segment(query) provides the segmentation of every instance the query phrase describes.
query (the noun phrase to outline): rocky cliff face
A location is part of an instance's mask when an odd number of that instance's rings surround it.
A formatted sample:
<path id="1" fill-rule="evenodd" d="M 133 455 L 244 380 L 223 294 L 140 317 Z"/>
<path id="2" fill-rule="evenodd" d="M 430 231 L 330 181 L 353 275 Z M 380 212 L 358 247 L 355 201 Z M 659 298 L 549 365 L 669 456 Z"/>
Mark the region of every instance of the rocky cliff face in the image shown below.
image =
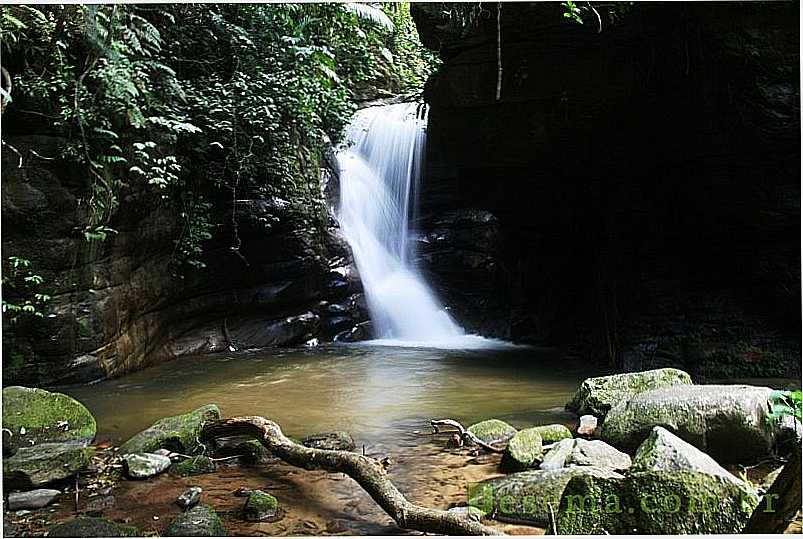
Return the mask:
<path id="1" fill-rule="evenodd" d="M 413 12 L 423 42 L 442 56 L 445 65 L 429 80 L 424 98 L 431 106 L 428 141 L 428 161 L 421 199 L 422 261 L 459 320 L 470 329 L 517 340 L 564 346 L 585 356 L 632 369 L 661 365 L 678 365 L 700 376 L 779 374 L 800 368 L 800 121 L 798 4 L 648 3 L 621 10 L 613 23 L 607 10 L 600 13 L 601 28 L 592 12 L 582 27 L 565 18 L 558 2 L 501 4 L 502 97 L 497 100 L 497 4 L 483 4 L 483 13 L 465 29 L 450 21 L 439 4 L 415 4 Z"/>
<path id="2" fill-rule="evenodd" d="M 161 199 L 157 192 L 128 189 L 110 226 L 118 231 L 103 242 L 88 242 L 83 238 L 79 200 L 87 195 L 86 178 L 60 160 L 62 141 L 45 127 L 16 121 L 13 110 L 4 114 L 4 131 L 2 189 L 3 254 L 29 258 L 45 281 L 41 289 L 52 296 L 43 318 L 23 317 L 13 324 L 4 316 L 4 382 L 44 384 L 85 381 L 120 375 L 154 363 L 186 355 L 252 347 L 302 344 L 312 339 L 326 340 L 368 318 L 357 281 L 352 275 L 350 255 L 327 211 L 317 172 L 298 180 L 302 192 L 290 200 L 246 196 L 232 205 L 231 195 L 218 194 L 212 209 L 216 222 L 225 223 L 205 247 L 205 268 L 180 274 L 175 267 L 175 240 L 180 236 L 182 223 L 175 205 Z M 231 223 L 236 222 L 241 243 L 240 256 L 230 249 L 234 242 Z"/>

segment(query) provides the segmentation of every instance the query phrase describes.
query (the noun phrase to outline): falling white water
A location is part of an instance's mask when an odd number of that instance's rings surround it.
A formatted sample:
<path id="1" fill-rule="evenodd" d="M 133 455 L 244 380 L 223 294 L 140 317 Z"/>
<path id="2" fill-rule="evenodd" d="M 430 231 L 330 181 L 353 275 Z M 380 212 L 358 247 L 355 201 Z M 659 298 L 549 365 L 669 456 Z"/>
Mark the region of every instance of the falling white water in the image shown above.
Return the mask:
<path id="1" fill-rule="evenodd" d="M 338 218 L 343 232 L 352 250 L 363 285 L 379 344 L 457 348 L 486 346 L 494 341 L 468 335 L 450 318 L 418 272 L 408 263 L 412 246 L 408 242 L 410 219 L 418 189 L 426 132 L 426 106 L 415 102 L 365 108 L 357 112 L 347 131 L 345 148 L 337 154 L 340 173 L 340 205 Z"/>

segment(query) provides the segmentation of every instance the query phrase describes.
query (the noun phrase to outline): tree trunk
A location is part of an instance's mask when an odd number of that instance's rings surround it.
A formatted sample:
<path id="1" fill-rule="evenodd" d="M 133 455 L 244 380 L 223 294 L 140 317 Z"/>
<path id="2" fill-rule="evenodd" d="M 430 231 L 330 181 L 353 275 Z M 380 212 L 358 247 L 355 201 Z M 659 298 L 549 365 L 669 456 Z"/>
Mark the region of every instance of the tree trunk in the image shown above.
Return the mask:
<path id="1" fill-rule="evenodd" d="M 454 535 L 503 535 L 500 531 L 462 516 L 444 511 L 431 509 L 412 504 L 404 497 L 387 477 L 387 472 L 380 462 L 370 457 L 345 451 L 313 449 L 296 443 L 285 437 L 278 424 L 259 416 L 242 416 L 209 423 L 204 427 L 201 438 L 207 440 L 223 436 L 246 435 L 255 437 L 275 456 L 294 466 L 309 470 L 322 470 L 346 474 L 356 481 L 395 522 L 401 528 L 430 533 Z"/>
<path id="2" fill-rule="evenodd" d="M 755 534 L 773 534 L 784 533 L 790 523 L 801 509 L 801 448 L 799 440 L 795 445 L 786 464 L 751 516 L 742 533 Z"/>

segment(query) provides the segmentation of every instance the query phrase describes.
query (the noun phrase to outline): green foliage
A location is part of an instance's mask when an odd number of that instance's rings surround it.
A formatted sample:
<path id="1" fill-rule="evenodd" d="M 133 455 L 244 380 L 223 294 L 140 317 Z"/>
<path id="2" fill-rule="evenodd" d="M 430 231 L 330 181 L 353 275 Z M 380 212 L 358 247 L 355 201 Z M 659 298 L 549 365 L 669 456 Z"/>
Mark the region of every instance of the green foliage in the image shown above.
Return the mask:
<path id="1" fill-rule="evenodd" d="M 152 196 L 159 203 L 173 208 L 183 221 L 176 229 L 176 268 L 202 268 L 203 244 L 225 229 L 233 250 L 240 248 L 236 227 L 207 201 L 278 196 L 309 208 L 309 193 L 319 193 L 317 157 L 326 141 L 337 140 L 358 101 L 396 93 L 419 91 L 437 61 L 419 45 L 407 4 L 269 4 L 71 5 L 3 6 L 0 24 L 4 61 L 14 80 L 14 90 L 28 106 L 54 119 L 54 126 L 69 139 L 62 156 L 86 171 L 86 190 L 81 202 L 83 236 L 90 242 L 102 242 L 114 234 L 114 220 L 123 199 L 130 194 Z"/>
<path id="2" fill-rule="evenodd" d="M 800 389 L 793 391 L 774 391 L 770 396 L 770 407 L 771 405 L 770 417 L 774 419 L 779 419 L 785 416 L 793 416 L 799 421 L 803 421 L 803 393 Z"/>
<path id="3" fill-rule="evenodd" d="M 2 311 L 10 323 L 14 323 L 21 317 L 26 316 L 42 317 L 46 305 L 52 297 L 42 292 L 42 286 L 45 281 L 43 277 L 34 272 L 28 259 L 10 255 L 5 261 L 2 280 Z"/>
<path id="4" fill-rule="evenodd" d="M 581 11 L 579 7 L 571 0 L 567 0 L 567 1 L 560 4 L 564 7 L 563 17 L 568 18 L 579 24 L 583 24 L 583 21 L 580 15 Z"/>

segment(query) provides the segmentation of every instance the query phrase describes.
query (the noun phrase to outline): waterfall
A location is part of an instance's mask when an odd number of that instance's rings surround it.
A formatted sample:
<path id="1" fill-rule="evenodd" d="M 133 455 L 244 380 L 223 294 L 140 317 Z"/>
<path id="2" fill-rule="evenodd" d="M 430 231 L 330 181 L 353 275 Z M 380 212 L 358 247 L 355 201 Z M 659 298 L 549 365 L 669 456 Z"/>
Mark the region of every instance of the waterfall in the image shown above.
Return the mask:
<path id="1" fill-rule="evenodd" d="M 491 342 L 479 337 L 466 335 L 441 306 L 421 275 L 410 263 L 413 248 L 409 236 L 411 217 L 416 205 L 426 134 L 427 106 L 413 102 L 366 108 L 358 111 L 347 129 L 345 147 L 338 152 L 337 158 L 340 171 L 340 203 L 338 218 L 342 231 L 352 250 L 379 342 L 440 347 L 476 347 L 479 342 Z"/>
<path id="2" fill-rule="evenodd" d="M 425 139 L 426 107 L 415 102 L 365 108 L 357 113 L 348 128 L 346 136 L 346 148 L 337 154 L 340 173 L 340 205 L 338 218 L 343 232 L 352 250 L 362 281 L 377 336 L 384 339 L 420 342 L 438 342 L 461 336 L 463 332 L 442 308 L 420 275 L 409 263 L 410 255 L 409 229 L 413 200 L 417 190 Z"/>

